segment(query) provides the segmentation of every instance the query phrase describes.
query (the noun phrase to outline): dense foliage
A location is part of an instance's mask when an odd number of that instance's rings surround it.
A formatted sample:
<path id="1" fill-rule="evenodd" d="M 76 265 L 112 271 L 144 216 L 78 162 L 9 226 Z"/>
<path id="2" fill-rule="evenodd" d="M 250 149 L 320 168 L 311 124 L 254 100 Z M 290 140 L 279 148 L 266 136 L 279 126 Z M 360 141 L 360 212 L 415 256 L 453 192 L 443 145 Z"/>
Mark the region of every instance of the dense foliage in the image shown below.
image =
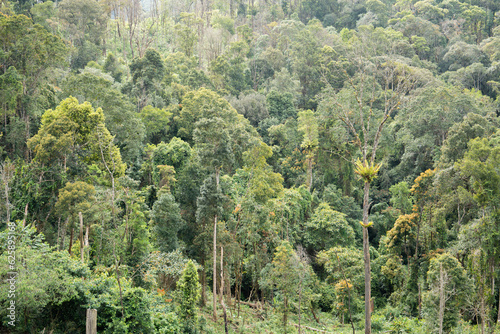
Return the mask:
<path id="1" fill-rule="evenodd" d="M 0 330 L 7 333 L 84 333 L 86 308 L 97 309 L 99 333 L 276 333 L 303 332 L 304 326 L 340 332 L 441 333 L 495 332 L 500 321 L 500 70 L 500 2 L 493 0 L 366 0 L 198 1 L 64 0 L 60 1 L 5 0 L 0 3 Z M 15 302 L 15 320 L 8 308 Z"/>

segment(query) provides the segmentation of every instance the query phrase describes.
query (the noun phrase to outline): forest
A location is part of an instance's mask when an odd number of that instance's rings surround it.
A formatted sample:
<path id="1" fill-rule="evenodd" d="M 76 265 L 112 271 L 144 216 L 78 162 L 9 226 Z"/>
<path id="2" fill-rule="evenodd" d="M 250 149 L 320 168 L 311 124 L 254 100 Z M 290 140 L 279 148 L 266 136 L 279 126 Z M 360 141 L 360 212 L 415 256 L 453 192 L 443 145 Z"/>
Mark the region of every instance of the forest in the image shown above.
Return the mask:
<path id="1" fill-rule="evenodd" d="M 97 333 L 145 334 L 204 333 L 393 333 L 500 333 L 500 0 L 55 0 L 0 0 L 0 333 L 85 333 L 88 310 L 97 310 Z"/>

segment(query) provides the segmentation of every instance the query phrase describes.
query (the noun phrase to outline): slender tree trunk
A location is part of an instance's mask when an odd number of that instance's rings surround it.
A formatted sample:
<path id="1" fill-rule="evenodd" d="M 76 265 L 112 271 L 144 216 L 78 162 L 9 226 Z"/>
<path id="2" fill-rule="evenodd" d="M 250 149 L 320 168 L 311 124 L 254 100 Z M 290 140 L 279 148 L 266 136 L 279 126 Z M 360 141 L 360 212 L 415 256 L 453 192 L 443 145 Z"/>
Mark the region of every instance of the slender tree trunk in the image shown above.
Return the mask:
<path id="1" fill-rule="evenodd" d="M 83 216 L 81 212 L 79 212 L 79 217 L 80 225 L 79 234 L 80 248 L 80 252 L 81 262 L 84 262 L 84 248 L 83 229 Z"/>
<path id="2" fill-rule="evenodd" d="M 217 243 L 217 214 L 216 212 L 214 219 L 213 245 L 213 296 L 212 300 L 213 308 L 213 316 L 214 320 L 217 320 L 216 295 L 217 295 L 216 283 L 217 279 L 216 270 L 217 265 L 216 261 L 217 255 L 217 247 L 216 249 Z M 219 189 L 219 179 L 220 169 L 218 168 L 217 167 L 215 172 L 216 178 L 216 190 L 218 193 Z"/>
<path id="3" fill-rule="evenodd" d="M 72 255 L 72 251 L 73 239 L 73 235 L 74 231 L 73 228 L 71 228 L 70 239 L 68 251 L 70 256 Z"/>
<path id="4" fill-rule="evenodd" d="M 371 277 L 370 260 L 369 247 L 368 228 L 363 226 L 363 248 L 364 258 L 365 280 L 365 334 L 371 334 L 371 309 L 370 305 L 371 295 Z M 369 197 L 370 182 L 365 182 L 364 189 L 363 212 L 363 223 L 366 227 L 368 224 Z"/>
<path id="5" fill-rule="evenodd" d="M 287 333 L 287 329 L 288 309 L 288 299 L 285 295 L 284 300 L 284 309 L 285 307 L 283 320 L 284 326 L 284 332 L 285 334 Z"/>
<path id="6" fill-rule="evenodd" d="M 242 277 L 242 267 L 241 260 L 239 264 L 238 275 L 238 290 L 237 294 L 238 298 L 237 297 L 237 302 L 238 318 L 240 315 L 240 305 L 241 295 Z M 499 313 L 500 315 L 500 311 L 499 309 Z"/>
<path id="7" fill-rule="evenodd" d="M 339 268 L 346 283 L 347 290 L 348 294 L 348 303 L 349 319 L 353 332 L 353 334 L 355 334 L 355 329 L 354 324 L 352 319 L 351 302 L 351 290 L 350 286 L 340 261 L 338 254 L 335 252 L 336 257 L 338 262 Z M 342 313 L 342 325 L 344 322 L 344 313 Z M 319 323 L 318 319 L 315 320 Z M 311 303 L 311 307 L 312 309 L 312 305 Z"/>
<path id="8" fill-rule="evenodd" d="M 487 315 L 486 317 L 485 302 L 485 298 L 483 276 L 485 276 L 481 274 L 481 278 L 480 283 L 481 284 L 480 291 L 481 298 L 480 302 L 480 306 L 481 326 L 481 334 L 484 334 L 485 332 L 485 326 Z"/>
<path id="9" fill-rule="evenodd" d="M 307 160 L 307 177 L 306 186 L 307 186 L 309 191 L 311 190 L 313 179 L 312 171 L 313 159 L 314 158 L 310 157 Z"/>
<path id="10" fill-rule="evenodd" d="M 213 243 L 213 290 L 212 288 L 213 296 L 212 300 L 213 312 L 213 316 L 214 320 L 217 320 L 216 297 L 217 295 L 216 283 L 217 279 L 216 272 L 217 267 L 216 260 L 217 255 L 216 253 L 216 249 L 217 227 L 217 215 L 216 213 L 214 220 L 214 224 Z"/>
<path id="11" fill-rule="evenodd" d="M 5 201 L 6 211 L 7 217 L 6 218 L 8 224 L 10 222 L 11 214 L 9 196 L 10 191 L 9 184 L 10 180 L 11 182 L 13 171 L 13 164 L 8 164 L 10 163 L 5 162 L 2 167 L 2 176 L 1 174 L 3 180 L 4 186 Z M 7 125 L 7 123 L 4 124 Z"/>
<path id="12" fill-rule="evenodd" d="M 313 316 L 315 320 L 319 325 L 320 321 L 315 312 L 314 313 L 314 308 L 311 302 L 310 305 L 310 309 Z"/>
<path id="13" fill-rule="evenodd" d="M 202 269 L 201 281 L 202 287 L 201 305 L 203 308 L 206 304 L 206 264 L 204 254 L 203 257 L 201 261 Z"/>
<path id="14" fill-rule="evenodd" d="M 115 271 L 117 282 L 119 287 L 119 291 L 121 307 L 122 318 L 124 318 L 124 313 L 123 296 L 121 283 L 120 279 L 119 268 L 119 262 L 116 256 L 115 250 L 116 246 L 116 244 L 113 244 L 113 253 L 115 261 Z"/>
<path id="15" fill-rule="evenodd" d="M 499 290 L 499 301 L 498 310 L 497 319 L 497 323 L 500 324 L 500 287 Z"/>
<path id="16" fill-rule="evenodd" d="M 87 247 L 87 259 L 89 259 L 89 247 L 88 249 L 89 243 L 89 225 L 88 227 L 87 225 L 86 230 L 84 241 L 84 247 Z"/>
<path id="17" fill-rule="evenodd" d="M 61 238 L 60 243 L 59 250 L 62 251 L 64 247 L 64 243 L 65 239 L 67 226 L 69 221 L 69 218 L 66 218 L 65 222 L 63 224 L 61 232 Z"/>
<path id="18" fill-rule="evenodd" d="M 439 291 L 439 312 L 438 316 L 439 334 L 442 334 L 443 332 L 444 313 L 446 300 L 445 299 L 445 274 L 442 267 L 442 265 L 440 262 L 440 270 Z"/>
<path id="19" fill-rule="evenodd" d="M 298 317 L 299 315 L 298 324 L 298 330 L 299 334 L 301 334 L 301 308 L 302 290 L 302 281 L 300 282 L 299 293 L 299 298 L 298 313 L 299 311 Z"/>
<path id="20" fill-rule="evenodd" d="M 221 249 L 220 258 L 220 281 L 219 298 L 221 305 L 223 301 L 223 292 L 224 284 L 223 265 L 223 258 L 224 254 L 223 247 L 222 245 L 220 248 Z"/>
<path id="21" fill-rule="evenodd" d="M 22 226 L 25 227 L 28 213 L 28 209 L 29 203 L 27 203 L 25 207 L 23 222 Z M 49 213 L 50 215 L 50 212 Z"/>
<path id="22" fill-rule="evenodd" d="M 223 260 L 223 247 L 221 246 L 221 261 L 220 265 L 221 269 L 220 275 L 221 279 L 220 288 L 220 302 L 223 309 L 224 322 L 225 330 L 225 334 L 228 334 L 228 330 L 227 315 L 226 308 L 223 296 L 224 282 Z"/>

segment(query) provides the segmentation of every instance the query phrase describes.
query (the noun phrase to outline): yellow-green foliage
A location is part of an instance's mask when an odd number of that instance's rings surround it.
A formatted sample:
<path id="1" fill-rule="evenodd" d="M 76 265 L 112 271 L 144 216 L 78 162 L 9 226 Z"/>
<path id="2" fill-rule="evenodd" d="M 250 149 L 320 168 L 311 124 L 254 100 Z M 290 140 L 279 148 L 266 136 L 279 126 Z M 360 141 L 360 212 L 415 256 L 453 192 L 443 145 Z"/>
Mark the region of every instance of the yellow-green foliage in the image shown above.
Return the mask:
<path id="1" fill-rule="evenodd" d="M 123 176 L 126 166 L 122 161 L 120 151 L 113 143 L 113 138 L 104 124 L 104 115 L 101 108 L 94 109 L 90 103 L 86 102 L 79 104 L 77 98 L 71 97 L 64 100 L 54 110 L 50 109 L 46 111 L 42 117 L 42 124 L 37 134 L 27 141 L 27 146 L 35 152 L 35 160 L 45 164 L 57 162 L 66 164 L 67 158 L 72 155 L 76 155 L 80 161 L 88 165 L 95 163 L 99 165 L 101 170 L 107 170 L 106 165 L 115 176 Z"/>
<path id="2" fill-rule="evenodd" d="M 366 160 L 362 162 L 358 159 L 355 163 L 356 168 L 355 168 L 354 172 L 360 176 L 365 182 L 366 183 L 371 183 L 377 176 L 377 174 L 380 168 L 380 164 L 371 163 L 369 164 Z"/>

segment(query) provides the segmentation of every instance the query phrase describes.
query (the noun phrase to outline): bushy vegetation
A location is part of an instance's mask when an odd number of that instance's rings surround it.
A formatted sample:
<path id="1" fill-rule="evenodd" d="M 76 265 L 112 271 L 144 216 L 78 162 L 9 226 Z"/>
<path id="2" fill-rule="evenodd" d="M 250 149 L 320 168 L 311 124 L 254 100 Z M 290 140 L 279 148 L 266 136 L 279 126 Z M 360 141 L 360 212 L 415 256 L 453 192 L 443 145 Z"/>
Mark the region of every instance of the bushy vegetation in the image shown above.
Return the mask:
<path id="1" fill-rule="evenodd" d="M 500 317 L 499 268 L 500 188 L 500 2 L 492 0 L 420 0 L 183 1 L 6 0 L 0 3 L 0 330 L 9 333 L 84 333 L 86 309 L 96 309 L 99 333 L 296 333 L 316 329 L 336 333 L 497 333 Z M 11 302 L 15 302 L 15 319 L 9 318 Z M 14 297 L 12 293 L 11 275 L 16 275 Z"/>

